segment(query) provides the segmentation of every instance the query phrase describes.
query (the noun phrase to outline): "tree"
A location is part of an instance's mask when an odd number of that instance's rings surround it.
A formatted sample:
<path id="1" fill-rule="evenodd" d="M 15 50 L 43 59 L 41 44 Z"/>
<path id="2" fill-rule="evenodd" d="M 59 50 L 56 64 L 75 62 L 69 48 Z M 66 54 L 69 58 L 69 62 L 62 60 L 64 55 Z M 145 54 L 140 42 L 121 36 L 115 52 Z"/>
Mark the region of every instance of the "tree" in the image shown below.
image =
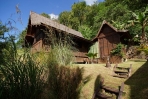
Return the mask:
<path id="1" fill-rule="evenodd" d="M 8 29 L 5 25 L 4 26 L 0 20 L 0 64 L 3 64 L 4 60 L 4 54 L 1 52 L 3 52 L 3 48 L 4 50 L 7 46 L 7 42 L 5 40 L 6 38 L 4 36 L 5 32 L 8 32 Z"/>
<path id="2" fill-rule="evenodd" d="M 8 31 L 8 29 L 5 25 L 4 26 L 0 20 L 0 39 L 3 39 L 4 37 L 4 33 Z"/>
<path id="3" fill-rule="evenodd" d="M 144 41 L 146 40 L 146 36 L 145 29 L 148 24 L 148 5 L 143 12 L 139 11 L 137 15 L 135 12 L 131 12 L 133 17 L 133 20 L 128 21 L 133 23 L 133 26 L 135 24 L 139 24 L 141 27 L 141 40 Z"/>
<path id="4" fill-rule="evenodd" d="M 68 26 L 70 25 L 70 21 L 69 23 L 70 19 L 69 20 L 71 12 L 65 11 L 64 11 L 60 13 L 59 16 L 58 20 L 59 20 L 61 24 Z"/>
<path id="5" fill-rule="evenodd" d="M 76 30 L 78 30 L 79 22 L 77 17 L 74 17 L 74 16 L 70 10 L 70 12 L 66 11 L 65 11 L 61 13 L 60 14 L 58 19 L 60 23 L 66 25 L 66 26 Z"/>
<path id="6" fill-rule="evenodd" d="M 79 22 L 80 27 L 81 26 L 85 20 L 86 16 L 85 18 L 85 13 L 87 12 L 86 7 L 87 6 L 85 1 L 83 2 L 76 3 L 72 5 L 72 12 L 75 18 L 76 17 L 77 17 Z"/>
<path id="7" fill-rule="evenodd" d="M 19 38 L 16 44 L 18 48 L 21 48 L 24 43 L 25 39 L 25 36 L 27 32 L 27 27 L 26 29 L 22 31 L 19 35 Z"/>
<path id="8" fill-rule="evenodd" d="M 41 15 L 45 17 L 50 19 L 51 18 L 48 14 L 44 13 L 41 13 Z"/>
<path id="9" fill-rule="evenodd" d="M 71 11 L 65 11 L 60 14 L 59 19 L 60 23 L 65 25 L 71 28 L 79 31 L 82 32 L 83 36 L 86 38 L 91 39 L 96 36 L 97 32 L 98 32 L 103 20 L 105 20 L 111 23 L 113 19 L 116 24 L 114 24 L 115 27 L 120 29 L 127 28 L 129 28 L 128 29 L 132 35 L 132 36 L 136 36 L 134 35 L 139 32 L 140 29 L 136 26 L 132 27 L 129 27 L 129 25 L 127 25 L 127 21 L 130 20 L 131 20 L 131 14 L 127 12 L 131 11 L 131 5 L 128 5 L 128 3 L 133 3 L 128 0 L 104 0 L 104 2 L 96 3 L 90 6 L 85 4 L 87 3 L 83 2 L 73 3 Z M 140 12 L 143 8 L 141 7 L 146 5 L 143 3 L 138 5 L 138 3 L 142 2 L 144 0 L 136 0 L 134 7 L 135 5 L 135 7 L 140 5 Z M 136 9 L 137 8 L 132 9 L 135 11 Z M 146 27 L 145 28 L 146 30 Z"/>
<path id="10" fill-rule="evenodd" d="M 92 37 L 92 31 L 91 27 L 89 27 L 86 25 L 81 25 L 83 26 L 79 26 L 79 31 L 81 32 L 84 37 L 84 38 L 89 39 L 93 38 Z"/>
<path id="11" fill-rule="evenodd" d="M 119 30 L 121 30 L 125 29 L 125 25 L 127 24 L 123 23 L 122 23 L 115 21 L 112 20 L 113 25 Z"/>

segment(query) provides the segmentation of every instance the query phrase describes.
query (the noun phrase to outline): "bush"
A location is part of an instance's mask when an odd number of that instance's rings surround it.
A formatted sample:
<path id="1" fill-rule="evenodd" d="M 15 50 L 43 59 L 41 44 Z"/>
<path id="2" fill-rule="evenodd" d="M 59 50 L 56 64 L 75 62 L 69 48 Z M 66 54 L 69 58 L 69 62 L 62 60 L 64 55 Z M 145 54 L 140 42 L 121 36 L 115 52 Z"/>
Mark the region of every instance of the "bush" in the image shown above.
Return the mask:
<path id="1" fill-rule="evenodd" d="M 122 57 L 124 56 L 124 54 L 122 50 L 123 46 L 120 42 L 116 47 L 117 48 L 113 49 L 110 53 L 112 54 L 110 55 Z"/>
<path id="2" fill-rule="evenodd" d="M 141 44 L 137 50 L 138 52 L 142 52 L 142 51 L 146 53 L 147 56 L 148 54 L 148 46 L 144 44 Z"/>

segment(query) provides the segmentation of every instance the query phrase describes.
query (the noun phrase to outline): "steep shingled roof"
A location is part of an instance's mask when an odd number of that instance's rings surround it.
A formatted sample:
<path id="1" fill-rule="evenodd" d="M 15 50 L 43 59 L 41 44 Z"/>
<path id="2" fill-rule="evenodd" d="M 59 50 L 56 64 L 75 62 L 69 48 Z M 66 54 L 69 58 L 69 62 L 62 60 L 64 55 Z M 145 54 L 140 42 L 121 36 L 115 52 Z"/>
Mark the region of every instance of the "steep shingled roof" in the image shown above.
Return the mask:
<path id="1" fill-rule="evenodd" d="M 50 26 L 55 28 L 66 32 L 77 36 L 83 38 L 84 38 L 81 33 L 70 28 L 57 22 L 47 18 L 43 16 L 31 11 L 30 14 L 31 25 L 41 25 L 42 23 Z"/>

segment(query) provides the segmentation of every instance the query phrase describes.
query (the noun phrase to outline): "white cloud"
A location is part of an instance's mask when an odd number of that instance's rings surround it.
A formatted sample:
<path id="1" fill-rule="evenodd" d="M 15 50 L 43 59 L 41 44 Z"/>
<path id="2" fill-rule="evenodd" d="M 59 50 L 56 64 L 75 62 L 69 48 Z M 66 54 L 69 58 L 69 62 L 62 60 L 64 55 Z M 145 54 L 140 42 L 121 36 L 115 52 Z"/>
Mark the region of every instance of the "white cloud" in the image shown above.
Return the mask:
<path id="1" fill-rule="evenodd" d="M 87 5 L 90 5 L 95 4 L 93 3 L 99 0 L 83 0 L 85 1 Z"/>
<path id="2" fill-rule="evenodd" d="M 59 16 L 52 13 L 50 14 L 49 14 L 52 20 L 53 19 L 58 19 Z"/>

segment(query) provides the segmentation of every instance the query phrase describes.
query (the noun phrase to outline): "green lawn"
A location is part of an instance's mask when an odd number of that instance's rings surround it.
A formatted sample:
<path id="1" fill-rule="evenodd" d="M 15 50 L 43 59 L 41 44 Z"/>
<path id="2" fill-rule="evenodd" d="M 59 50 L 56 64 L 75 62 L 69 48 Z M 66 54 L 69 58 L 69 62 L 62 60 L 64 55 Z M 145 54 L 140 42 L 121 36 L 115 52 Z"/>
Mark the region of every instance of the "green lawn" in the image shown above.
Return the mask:
<path id="1" fill-rule="evenodd" d="M 147 62 L 144 60 L 127 60 L 129 61 L 119 64 L 119 66 L 128 67 L 132 64 L 132 74 L 130 78 L 124 79 L 125 78 L 120 78 L 112 77 L 113 71 L 112 73 L 113 66 L 116 64 L 111 64 L 112 67 L 111 68 L 107 68 L 106 69 L 105 64 L 81 64 L 77 65 L 80 67 L 84 67 L 85 73 L 84 71 L 84 76 L 86 76 L 91 75 L 91 79 L 83 88 L 81 92 L 81 98 L 79 99 L 91 99 L 94 91 L 95 80 L 96 80 L 97 75 L 102 74 L 100 75 L 104 78 L 105 84 L 105 85 L 116 88 L 121 85 L 122 82 L 126 83 L 125 84 L 124 92 L 125 90 L 126 94 L 122 97 L 125 97 L 122 99 L 148 99 L 148 62 Z"/>

